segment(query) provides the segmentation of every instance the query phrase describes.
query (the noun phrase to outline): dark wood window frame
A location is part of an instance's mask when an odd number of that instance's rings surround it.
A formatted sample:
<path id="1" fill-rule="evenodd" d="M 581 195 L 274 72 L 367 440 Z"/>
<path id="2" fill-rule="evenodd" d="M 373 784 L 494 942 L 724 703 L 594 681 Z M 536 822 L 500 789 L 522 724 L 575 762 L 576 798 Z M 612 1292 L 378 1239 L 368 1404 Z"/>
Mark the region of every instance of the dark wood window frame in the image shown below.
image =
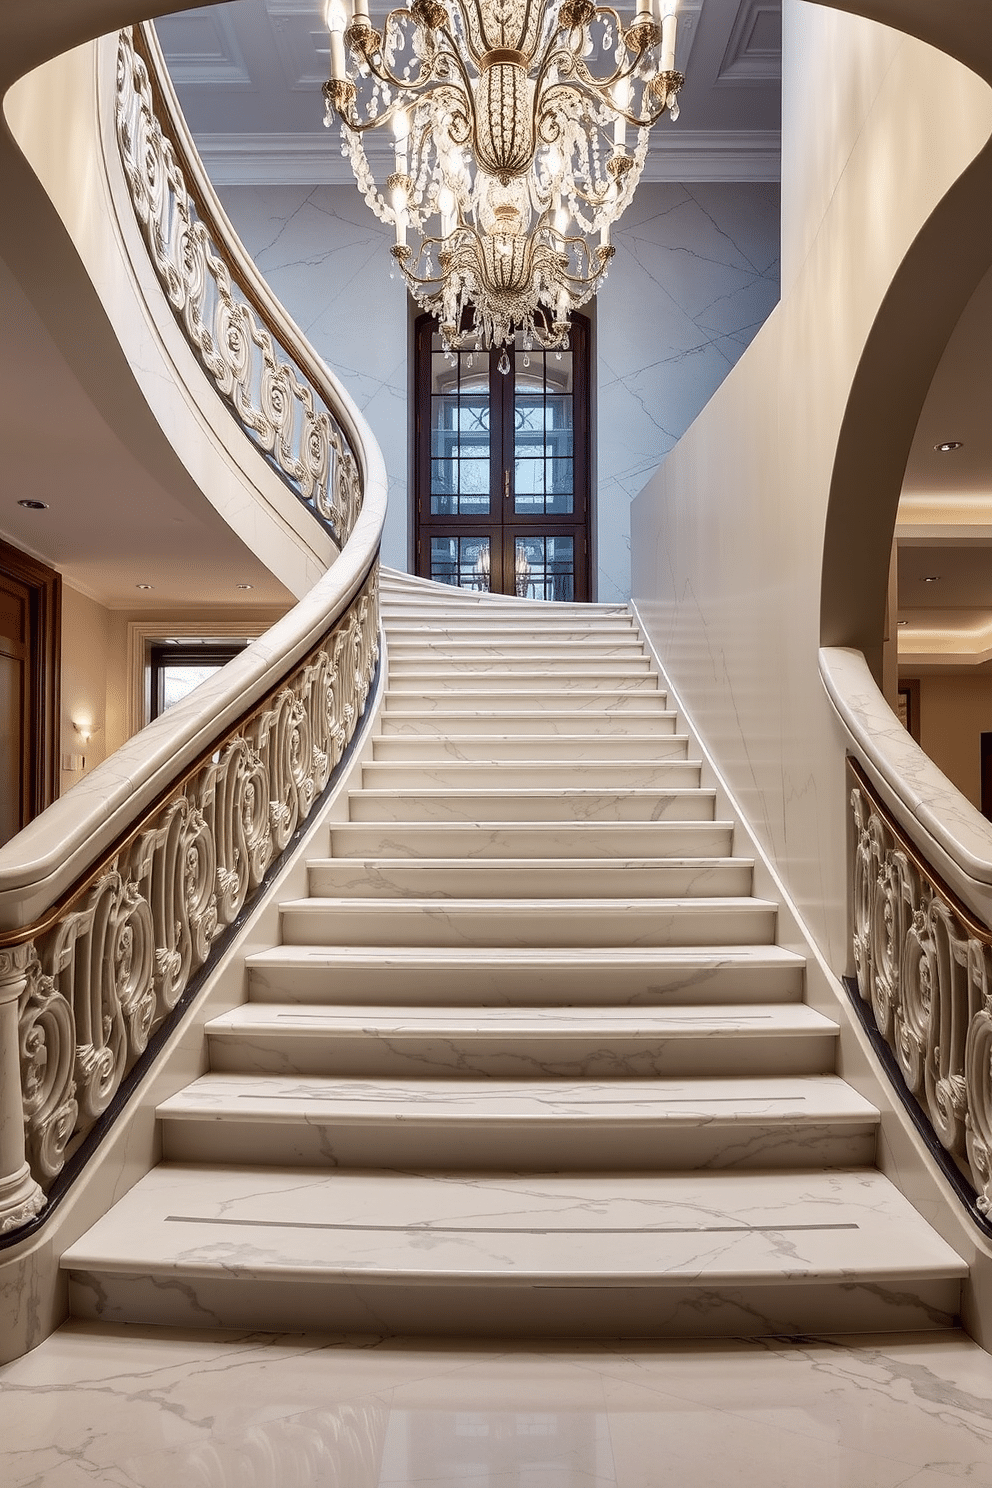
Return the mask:
<path id="1" fill-rule="evenodd" d="M 518 544 L 537 537 L 574 539 L 574 598 L 587 601 L 591 593 L 590 542 L 592 513 L 591 468 L 591 325 L 584 315 L 573 316 L 571 347 L 573 362 L 572 426 L 574 511 L 569 514 L 524 515 L 515 510 L 515 459 L 513 405 L 515 370 L 505 377 L 497 371 L 499 352 L 474 352 L 474 358 L 488 358 L 491 419 L 489 512 L 482 516 L 463 513 L 431 514 L 432 344 L 436 323 L 431 316 L 418 316 L 414 324 L 414 569 L 420 576 L 431 577 L 431 538 L 490 537 L 490 568 L 488 580 L 493 592 L 517 593 L 516 560 Z"/>
<path id="2" fill-rule="evenodd" d="M 28 617 L 28 633 L 24 646 L 24 661 L 21 728 L 21 779 L 4 787 L 17 792 L 18 804 L 14 814 L 21 829 L 59 795 L 61 631 L 61 576 L 57 571 L 0 539 L 0 575 L 25 592 Z M 4 654 L 14 657 L 15 649 L 6 640 L 0 639 Z"/>
<path id="3" fill-rule="evenodd" d="M 192 668 L 212 663 L 222 665 L 234 659 L 248 644 L 247 640 L 240 640 L 199 643 L 194 640 L 184 639 L 178 642 L 165 640 L 153 642 L 148 650 L 149 664 L 150 698 L 149 719 L 156 719 L 164 710 L 164 671 L 167 666 L 188 666 Z"/>

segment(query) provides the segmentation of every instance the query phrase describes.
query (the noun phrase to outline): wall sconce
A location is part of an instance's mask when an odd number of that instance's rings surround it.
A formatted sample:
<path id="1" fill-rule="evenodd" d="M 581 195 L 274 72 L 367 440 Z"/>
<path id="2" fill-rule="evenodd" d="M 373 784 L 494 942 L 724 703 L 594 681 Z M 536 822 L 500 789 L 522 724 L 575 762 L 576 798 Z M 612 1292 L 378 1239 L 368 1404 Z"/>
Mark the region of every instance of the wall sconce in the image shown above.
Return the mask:
<path id="1" fill-rule="evenodd" d="M 89 721 L 79 720 L 72 720 L 72 726 L 74 730 L 81 738 L 84 744 L 88 743 L 93 735 L 101 731 L 101 725 Z"/>

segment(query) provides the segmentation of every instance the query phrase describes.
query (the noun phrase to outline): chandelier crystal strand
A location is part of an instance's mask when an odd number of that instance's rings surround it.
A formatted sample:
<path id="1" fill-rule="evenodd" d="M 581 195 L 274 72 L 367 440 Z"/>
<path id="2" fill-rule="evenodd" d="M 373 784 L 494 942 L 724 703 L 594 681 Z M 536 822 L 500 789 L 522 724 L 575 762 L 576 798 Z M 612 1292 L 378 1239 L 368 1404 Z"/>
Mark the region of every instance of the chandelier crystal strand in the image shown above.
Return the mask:
<path id="1" fill-rule="evenodd" d="M 614 251 L 609 232 L 632 198 L 643 169 L 651 128 L 666 114 L 675 120 L 683 77 L 675 68 L 676 0 L 643 0 L 627 28 L 615 9 L 585 0 L 414 0 L 408 8 L 389 11 L 380 33 L 372 24 L 367 0 L 327 0 L 325 16 L 330 38 L 331 77 L 324 87 L 327 126 L 340 119 L 343 151 L 370 210 L 395 231 L 392 253 L 416 301 L 437 318 L 445 348 L 504 347 L 520 332 L 527 343 L 558 350 L 567 345 L 571 312 L 589 300 L 602 284 Z M 365 137 L 390 125 L 391 148 L 369 161 Z"/>

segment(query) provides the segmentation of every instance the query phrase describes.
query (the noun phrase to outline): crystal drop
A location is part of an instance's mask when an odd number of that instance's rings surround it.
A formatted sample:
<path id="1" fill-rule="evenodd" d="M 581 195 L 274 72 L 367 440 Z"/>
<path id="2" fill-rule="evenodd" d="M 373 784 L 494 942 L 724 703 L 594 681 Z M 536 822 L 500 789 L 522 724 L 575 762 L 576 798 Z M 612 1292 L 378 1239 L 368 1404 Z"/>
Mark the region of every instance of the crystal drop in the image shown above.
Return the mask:
<path id="1" fill-rule="evenodd" d="M 528 354 L 524 353 L 522 361 L 523 368 L 528 368 L 530 365 L 530 358 Z"/>
<path id="2" fill-rule="evenodd" d="M 556 351 L 555 355 L 557 361 L 561 361 L 561 355 L 562 357 L 561 351 Z"/>
<path id="3" fill-rule="evenodd" d="M 680 111 L 677 99 L 671 103 L 669 110 L 670 118 L 673 122 L 679 118 Z"/>
<path id="4" fill-rule="evenodd" d="M 468 353 L 466 360 L 466 368 L 472 368 L 474 361 L 473 353 Z"/>
<path id="5" fill-rule="evenodd" d="M 505 346 L 498 361 L 497 367 L 500 374 L 507 375 L 510 370 L 510 362 Z"/>

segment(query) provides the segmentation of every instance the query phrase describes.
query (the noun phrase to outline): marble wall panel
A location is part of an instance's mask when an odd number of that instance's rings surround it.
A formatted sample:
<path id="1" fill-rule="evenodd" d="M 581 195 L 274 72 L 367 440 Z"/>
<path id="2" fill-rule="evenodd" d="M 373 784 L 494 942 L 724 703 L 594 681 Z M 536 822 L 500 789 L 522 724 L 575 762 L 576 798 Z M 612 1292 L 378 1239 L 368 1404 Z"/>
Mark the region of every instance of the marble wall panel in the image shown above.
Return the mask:
<path id="1" fill-rule="evenodd" d="M 629 504 L 732 368 L 778 298 L 779 192 L 775 184 L 643 184 L 615 236 L 617 255 L 595 309 L 598 350 L 597 558 L 599 599 L 616 602 L 630 593 Z M 383 448 L 390 485 L 390 507 L 384 538 L 384 561 L 407 568 L 408 350 L 410 303 L 389 256 L 391 237 L 351 187 L 228 186 L 219 188 L 224 206 L 267 280 L 319 352 L 349 388 Z"/>

